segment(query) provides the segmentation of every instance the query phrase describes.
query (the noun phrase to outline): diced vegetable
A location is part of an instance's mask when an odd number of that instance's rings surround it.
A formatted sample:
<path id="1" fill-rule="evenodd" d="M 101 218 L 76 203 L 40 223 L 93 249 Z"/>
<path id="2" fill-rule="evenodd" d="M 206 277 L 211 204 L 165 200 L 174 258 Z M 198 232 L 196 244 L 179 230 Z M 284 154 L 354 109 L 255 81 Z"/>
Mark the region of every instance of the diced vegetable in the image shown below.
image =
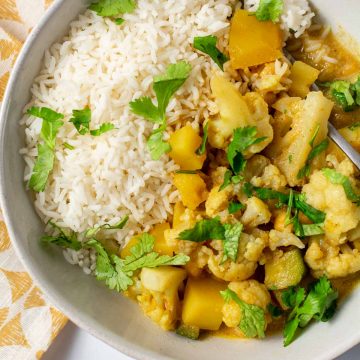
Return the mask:
<path id="1" fill-rule="evenodd" d="M 200 204 L 206 200 L 208 194 L 204 180 L 200 176 L 199 174 L 179 174 L 174 174 L 174 183 L 175 187 L 179 190 L 182 201 L 185 206 L 194 211 Z"/>
<path id="2" fill-rule="evenodd" d="M 304 98 L 310 91 L 310 87 L 317 79 L 320 73 L 320 71 L 303 62 L 299 61 L 295 61 L 293 65 L 291 70 L 290 79 L 292 80 L 292 84 L 289 90 L 291 96 L 298 96 Z"/>
<path id="3" fill-rule="evenodd" d="M 169 155 L 183 170 L 194 170 L 201 169 L 206 158 L 205 154 L 201 155 L 197 155 L 196 151 L 202 143 L 202 139 L 193 128 L 189 125 L 186 126 L 176 131 L 170 136 L 169 143 L 172 149 Z"/>
<path id="4" fill-rule="evenodd" d="M 131 255 L 130 249 L 137 244 L 138 244 L 139 240 L 139 236 L 135 236 L 133 237 L 132 237 L 126 245 L 126 246 L 121 249 L 120 256 L 122 259 L 126 258 L 126 257 Z"/>
<path id="5" fill-rule="evenodd" d="M 154 251 L 162 255 L 167 255 L 171 256 L 174 254 L 175 248 L 166 242 L 166 240 L 164 236 L 164 232 L 169 229 L 170 229 L 170 225 L 167 223 L 161 223 L 163 224 L 158 224 L 154 226 L 152 230 L 150 232 L 151 235 L 155 237 Z"/>
<path id="6" fill-rule="evenodd" d="M 275 24 L 270 21 L 262 22 L 259 21 L 247 11 L 243 10 L 237 10 L 232 18 L 229 43 L 229 51 L 231 64 L 234 69 L 243 69 L 247 67 L 258 65 L 276 60 L 276 59 L 281 57 L 282 39 L 281 31 L 279 25 Z"/>
<path id="7" fill-rule="evenodd" d="M 176 203 L 174 207 L 173 220 L 172 227 L 175 229 L 181 228 L 182 226 L 182 222 L 181 218 L 185 211 L 185 208 L 181 201 L 180 201 Z"/>
<path id="8" fill-rule="evenodd" d="M 287 288 L 291 286 L 297 285 L 301 280 L 305 273 L 305 267 L 301 252 L 297 249 L 293 249 L 285 252 L 281 255 L 281 251 L 275 251 L 272 259 L 265 264 L 265 279 L 264 284 L 270 289 L 275 289 L 279 290 Z"/>
<path id="9" fill-rule="evenodd" d="M 196 326 L 201 329 L 210 330 L 218 330 L 222 322 L 222 308 L 224 304 L 224 301 L 220 294 L 220 291 L 225 290 L 227 286 L 226 285 L 210 278 L 199 279 L 189 278 L 186 287 L 183 305 L 182 319 L 185 324 Z"/>
<path id="10" fill-rule="evenodd" d="M 143 286 L 147 289 L 152 291 L 163 292 L 173 288 L 177 290 L 182 281 L 186 279 L 186 272 L 184 269 L 170 266 L 163 266 L 156 268 L 143 268 L 141 272 L 141 282 Z"/>
<path id="11" fill-rule="evenodd" d="M 360 127 L 355 127 L 353 128 L 349 127 L 345 127 L 339 130 L 339 131 L 342 136 L 359 152 L 360 152 Z"/>
<path id="12" fill-rule="evenodd" d="M 190 325 L 182 324 L 177 328 L 176 333 L 177 334 L 184 337 L 188 338 L 192 340 L 196 340 L 199 338 L 200 332 L 200 331 L 199 327 L 194 326 Z"/>

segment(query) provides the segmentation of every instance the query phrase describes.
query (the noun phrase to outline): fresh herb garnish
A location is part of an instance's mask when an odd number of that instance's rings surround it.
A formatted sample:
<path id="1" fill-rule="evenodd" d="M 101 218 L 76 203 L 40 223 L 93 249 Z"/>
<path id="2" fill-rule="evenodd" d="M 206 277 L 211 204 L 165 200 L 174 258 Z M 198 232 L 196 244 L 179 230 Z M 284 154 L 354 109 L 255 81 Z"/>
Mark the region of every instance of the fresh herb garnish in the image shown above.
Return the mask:
<path id="1" fill-rule="evenodd" d="M 230 202 L 228 206 L 228 210 L 229 214 L 233 214 L 241 210 L 245 209 L 245 204 L 244 206 L 241 202 L 237 202 L 234 201 Z"/>
<path id="2" fill-rule="evenodd" d="M 273 318 L 275 319 L 281 317 L 283 313 L 283 312 L 279 307 L 274 305 L 271 303 L 269 303 L 267 307 L 268 310 L 272 317 Z"/>
<path id="3" fill-rule="evenodd" d="M 196 174 L 199 172 L 196 170 L 178 170 L 174 172 L 177 174 Z"/>
<path id="4" fill-rule="evenodd" d="M 352 111 L 358 106 L 360 106 L 360 75 L 355 83 L 350 83 L 349 81 L 341 80 L 318 84 L 324 87 L 329 87 L 329 91 L 331 95 L 342 108 L 346 112 Z"/>
<path id="5" fill-rule="evenodd" d="M 54 236 L 43 236 L 40 240 L 42 243 L 47 244 L 52 244 L 65 248 L 69 248 L 77 251 L 81 249 L 82 245 L 80 241 L 79 242 L 76 235 L 73 231 L 69 234 L 68 234 L 56 224 L 50 221 L 48 224 L 49 224 L 54 228 L 57 230 L 58 234 Z"/>
<path id="6" fill-rule="evenodd" d="M 222 190 L 232 182 L 235 183 L 239 183 L 243 178 L 241 174 L 244 170 L 246 166 L 247 161 L 245 159 L 244 152 L 251 146 L 264 141 L 266 137 L 256 138 L 257 131 L 257 127 L 244 127 L 235 129 L 233 134 L 233 138 L 227 149 L 227 158 L 230 164 L 231 170 L 227 170 L 224 177 L 224 181 L 219 190 L 220 191 Z"/>
<path id="7" fill-rule="evenodd" d="M 90 125 L 92 113 L 91 112 L 91 108 L 87 107 L 81 110 L 73 110 L 72 115 L 70 122 L 73 123 L 79 134 L 84 135 L 89 133 L 93 136 L 99 136 L 106 132 L 113 130 L 116 127 L 110 123 L 103 123 L 98 129 L 90 130 Z"/>
<path id="8" fill-rule="evenodd" d="M 153 251 L 155 241 L 154 237 L 144 232 L 139 238 L 139 242 L 130 249 L 130 255 L 123 259 L 115 255 L 109 255 L 101 244 L 101 243 L 94 239 L 89 240 L 85 243 L 85 247 L 94 248 L 97 253 L 96 268 L 95 273 L 98 280 L 104 281 L 109 288 L 119 291 L 124 291 L 134 283 L 132 278 L 135 272 L 143 268 L 154 268 L 159 266 L 184 265 L 191 259 L 189 257 L 183 254 L 179 254 L 172 257 L 167 255 L 161 255 Z"/>
<path id="9" fill-rule="evenodd" d="M 307 326 L 312 319 L 325 322 L 331 319 L 336 311 L 338 292 L 333 288 L 331 283 L 326 276 L 323 276 L 310 287 L 310 291 L 306 297 L 305 294 L 305 288 L 299 288 L 297 289 L 293 288 L 286 290 L 282 295 L 282 300 L 286 306 L 292 309 L 288 317 L 284 330 L 284 346 L 288 346 L 293 340 L 296 334 L 298 328 L 303 328 Z"/>
<path id="10" fill-rule="evenodd" d="M 107 223 L 102 225 L 87 229 L 85 233 L 85 237 L 88 238 L 94 237 L 100 230 L 114 230 L 123 229 L 127 222 L 128 222 L 129 216 L 126 216 L 113 225 L 111 225 Z"/>
<path id="11" fill-rule="evenodd" d="M 353 131 L 359 127 L 360 127 L 360 121 L 359 121 L 357 122 L 356 122 L 349 126 L 347 127 L 352 131 Z"/>
<path id="12" fill-rule="evenodd" d="M 214 217 L 216 218 L 202 220 L 197 222 L 193 228 L 185 230 L 180 233 L 178 238 L 181 240 L 187 240 L 195 242 L 203 242 L 209 240 L 224 240 L 225 236 L 225 230 L 223 225 L 220 221 L 220 217 Z"/>
<path id="13" fill-rule="evenodd" d="M 198 155 L 202 155 L 205 154 L 206 150 L 206 145 L 208 137 L 208 130 L 209 122 L 207 122 L 205 126 L 203 128 L 203 135 L 202 142 L 200 146 L 196 151 L 197 156 Z"/>
<path id="14" fill-rule="evenodd" d="M 127 13 L 131 13 L 135 10 L 136 6 L 136 2 L 133 0 L 100 0 L 92 4 L 91 4 L 89 8 L 97 13 L 97 15 L 104 17 L 115 17 L 121 14 Z M 115 19 L 115 21 L 117 20 L 119 19 Z"/>
<path id="15" fill-rule="evenodd" d="M 217 42 L 217 37 L 212 35 L 208 35 L 208 36 L 199 37 L 195 37 L 194 40 L 193 44 L 194 48 L 210 56 L 213 61 L 218 65 L 221 70 L 223 70 L 223 65 L 229 60 L 227 56 L 220 51 L 216 46 Z"/>
<path id="16" fill-rule="evenodd" d="M 240 237 L 242 232 L 243 226 L 241 223 L 237 223 L 233 225 L 231 224 L 225 224 L 223 225 L 225 230 L 224 232 L 223 251 L 224 251 L 222 261 L 223 262 L 227 261 L 229 259 L 233 261 L 234 262 L 236 262 L 238 255 L 238 250 Z"/>
<path id="17" fill-rule="evenodd" d="M 255 13 L 256 18 L 260 21 L 267 21 L 271 20 L 273 23 L 278 22 L 281 14 L 282 14 L 283 8 L 284 5 L 283 0 L 260 0 L 259 6 Z"/>
<path id="18" fill-rule="evenodd" d="M 301 179 L 310 175 L 311 165 L 311 161 L 322 152 L 326 150 L 329 144 L 329 140 L 325 139 L 318 144 L 318 145 L 314 147 L 314 143 L 315 141 L 320 128 L 318 125 L 309 143 L 310 147 L 311 145 L 311 150 L 308 156 L 305 164 L 300 170 L 297 175 L 297 179 Z"/>
<path id="19" fill-rule="evenodd" d="M 262 200 L 278 200 L 280 205 L 286 205 L 289 203 L 290 195 L 266 188 L 255 187 L 250 183 L 245 183 L 243 187 L 243 191 L 248 197 L 255 196 Z M 293 208 L 299 210 L 312 221 L 316 224 L 324 223 L 326 214 L 319 210 L 306 203 L 306 198 L 305 194 L 301 194 L 294 192 L 293 195 Z"/>
<path id="20" fill-rule="evenodd" d="M 115 25 L 121 25 L 126 21 L 122 18 L 117 18 L 113 21 L 117 24 Z"/>
<path id="21" fill-rule="evenodd" d="M 356 203 L 357 206 L 360 206 L 360 196 L 356 194 L 348 177 L 340 173 L 336 172 L 336 170 L 328 168 L 323 168 L 322 171 L 325 177 L 333 184 L 338 185 L 342 185 L 343 188 L 348 199 L 355 203 Z"/>
<path id="22" fill-rule="evenodd" d="M 59 128 L 63 125 L 63 121 L 64 115 L 63 115 L 45 107 L 40 108 L 38 107 L 33 107 L 27 110 L 27 114 L 43 119 L 40 137 L 45 143 L 39 143 L 37 147 L 38 151 L 38 155 L 35 163 L 29 183 L 29 187 L 35 191 L 40 192 L 45 190 L 46 184 L 49 176 L 54 166 L 56 138 Z"/>
<path id="23" fill-rule="evenodd" d="M 75 147 L 66 142 L 64 142 L 63 145 L 64 147 L 70 150 L 74 150 L 75 148 Z"/>
<path id="24" fill-rule="evenodd" d="M 224 299 L 226 303 L 233 301 L 240 307 L 241 311 L 241 318 L 238 327 L 243 332 L 246 337 L 251 338 L 257 337 L 261 338 L 265 338 L 265 329 L 266 323 L 265 318 L 265 314 L 264 310 L 260 307 L 256 305 L 249 304 L 240 299 L 236 293 L 228 288 L 224 291 L 220 291 L 220 293 Z"/>
<path id="25" fill-rule="evenodd" d="M 149 138 L 148 137 L 147 145 L 153 159 L 157 160 L 165 153 L 171 151 L 171 148 L 169 144 L 163 140 L 163 135 L 166 129 L 166 109 L 171 98 L 175 93 L 184 83 L 190 74 L 191 66 L 187 63 L 183 61 L 169 65 L 164 75 L 155 76 L 153 87 L 157 100 L 157 107 L 149 97 L 142 97 L 131 102 L 130 103 L 131 111 L 135 114 L 143 117 L 154 124 L 159 124 L 159 128 L 153 131 Z"/>

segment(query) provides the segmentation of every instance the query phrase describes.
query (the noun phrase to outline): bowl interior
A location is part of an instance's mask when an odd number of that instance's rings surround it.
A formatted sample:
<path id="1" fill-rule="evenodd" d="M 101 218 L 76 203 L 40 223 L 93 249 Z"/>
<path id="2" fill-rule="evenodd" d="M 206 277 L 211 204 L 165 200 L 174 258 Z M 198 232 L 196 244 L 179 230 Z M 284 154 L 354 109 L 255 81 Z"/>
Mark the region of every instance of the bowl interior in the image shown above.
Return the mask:
<path id="1" fill-rule="evenodd" d="M 58 0 L 41 23 L 32 34 L 26 44 L 13 72 L 3 104 L 1 120 L 0 143 L 0 170 L 1 200 L 6 222 L 14 245 L 22 261 L 31 275 L 54 304 L 78 325 L 123 352 L 138 359 L 217 359 L 221 356 L 224 360 L 239 356 L 256 360 L 265 359 L 302 359 L 306 358 L 327 359 L 333 358 L 360 341 L 360 314 L 357 310 L 360 306 L 360 289 L 355 291 L 340 308 L 335 318 L 329 323 L 314 324 L 301 335 L 289 348 L 283 349 L 281 335 L 270 337 L 263 341 L 237 341 L 211 337 L 199 342 L 193 342 L 163 331 L 144 316 L 136 304 L 115 292 L 109 291 L 99 282 L 83 273 L 81 269 L 68 264 L 57 249 L 45 249 L 40 246 L 38 240 L 43 233 L 43 225 L 35 212 L 30 196 L 26 193 L 23 178 L 24 163 L 19 153 L 24 144 L 23 130 L 18 125 L 24 105 L 29 101 L 32 81 L 40 69 L 44 51 L 53 43 L 61 39 L 66 33 L 70 22 L 87 7 L 88 1 L 82 0 Z M 358 19 L 360 4 L 357 0 L 343 0 L 340 7 L 338 0 L 313 0 L 314 6 L 322 11 L 322 18 L 333 25 L 341 24 L 355 37 L 360 40 L 360 23 Z"/>

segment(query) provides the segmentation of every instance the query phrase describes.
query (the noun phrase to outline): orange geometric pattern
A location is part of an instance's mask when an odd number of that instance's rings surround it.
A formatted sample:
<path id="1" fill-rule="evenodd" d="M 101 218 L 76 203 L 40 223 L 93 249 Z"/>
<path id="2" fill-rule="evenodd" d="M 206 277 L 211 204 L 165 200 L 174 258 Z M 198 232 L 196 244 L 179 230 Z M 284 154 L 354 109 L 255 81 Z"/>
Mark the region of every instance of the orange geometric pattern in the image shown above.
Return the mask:
<path id="1" fill-rule="evenodd" d="M 20 267 L 18 260 L 14 258 L 14 254 L 5 224 L 1 220 L 1 210 L 0 212 L 0 342 L 1 360 L 19 359 L 23 360 L 40 359 L 51 343 L 67 322 L 66 317 L 50 305 L 39 289 L 35 286 L 27 273 Z M 52 1 L 48 0 L 0 0 L 0 107 L 13 64 L 29 31 L 34 27 Z"/>

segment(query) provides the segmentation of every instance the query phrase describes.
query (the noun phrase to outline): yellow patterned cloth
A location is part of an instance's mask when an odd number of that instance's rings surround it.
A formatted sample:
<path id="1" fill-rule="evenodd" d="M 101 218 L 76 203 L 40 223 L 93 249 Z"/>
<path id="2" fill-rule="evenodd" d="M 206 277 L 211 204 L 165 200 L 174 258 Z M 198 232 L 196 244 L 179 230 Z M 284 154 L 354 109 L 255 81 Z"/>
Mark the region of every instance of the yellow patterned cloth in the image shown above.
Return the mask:
<path id="1" fill-rule="evenodd" d="M 0 360 L 26 360 L 39 359 L 68 320 L 62 314 L 50 305 L 25 271 L 21 263 L 17 260 L 0 213 Z M 11 69 L 26 37 L 50 4 L 52 0 L 0 0 L 0 106 Z"/>

